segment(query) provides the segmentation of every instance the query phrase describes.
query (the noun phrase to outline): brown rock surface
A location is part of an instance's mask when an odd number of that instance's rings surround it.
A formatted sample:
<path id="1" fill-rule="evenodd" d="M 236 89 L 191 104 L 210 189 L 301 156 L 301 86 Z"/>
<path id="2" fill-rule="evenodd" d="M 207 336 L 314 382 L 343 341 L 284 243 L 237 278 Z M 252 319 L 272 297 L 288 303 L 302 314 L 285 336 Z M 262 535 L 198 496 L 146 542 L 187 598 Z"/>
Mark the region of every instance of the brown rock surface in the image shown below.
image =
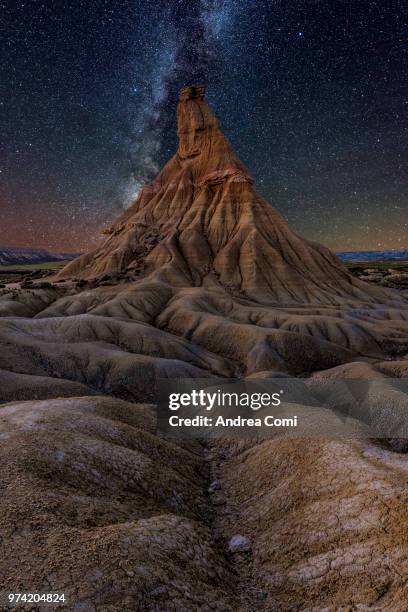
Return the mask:
<path id="1" fill-rule="evenodd" d="M 243 533 L 252 543 L 251 558 L 238 558 L 233 562 L 241 578 L 238 591 L 250 593 L 253 607 L 243 608 L 272 611 L 319 610 L 376 610 L 402 612 L 407 609 L 406 577 L 408 570 L 408 549 L 406 538 L 408 527 L 408 463 L 402 456 L 366 441 L 305 440 L 270 440 L 250 448 L 238 445 L 229 447 L 229 460 L 222 462 L 219 474 L 223 486 L 224 510 L 218 517 L 216 526 L 227 538 L 236 533 Z"/>
<path id="2" fill-rule="evenodd" d="M 5 404 L 0 409 L 1 464 L 0 485 L 2 493 L 0 519 L 1 540 L 0 571 L 3 592 L 54 592 L 66 594 L 66 610 L 107 611 L 140 610 L 192 610 L 205 609 L 220 610 L 234 609 L 233 578 L 214 542 L 209 527 L 210 517 L 205 497 L 206 467 L 199 450 L 185 450 L 154 436 L 154 417 L 150 406 L 131 404 L 105 397 L 83 397 L 48 401 Z"/>

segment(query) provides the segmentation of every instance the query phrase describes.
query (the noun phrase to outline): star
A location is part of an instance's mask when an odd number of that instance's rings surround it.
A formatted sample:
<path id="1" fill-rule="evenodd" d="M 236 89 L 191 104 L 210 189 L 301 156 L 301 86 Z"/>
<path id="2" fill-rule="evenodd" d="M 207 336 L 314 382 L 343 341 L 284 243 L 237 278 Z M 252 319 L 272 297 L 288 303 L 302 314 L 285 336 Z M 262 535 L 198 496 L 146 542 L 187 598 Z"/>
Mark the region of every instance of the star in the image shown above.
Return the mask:
<path id="1" fill-rule="evenodd" d="M 60 11 L 54 3 L 14 3 L 14 9 L 6 12 L 3 27 L 6 33 L 1 81 L 6 84 L 1 96 L 2 176 L 0 241 L 34 247 L 42 230 L 49 248 L 85 250 L 98 238 L 98 228 L 107 224 L 128 205 L 137 188 L 150 181 L 177 150 L 176 107 L 180 86 L 201 81 L 207 88 L 207 97 L 223 131 L 252 175 L 258 192 L 278 210 L 296 232 L 336 249 L 347 243 L 351 249 L 373 248 L 382 240 L 385 248 L 406 241 L 407 206 L 404 191 L 404 135 L 407 131 L 402 75 L 406 71 L 403 45 L 393 44 L 403 36 L 401 3 L 353 2 L 346 14 L 340 0 L 256 2 L 257 24 L 253 17 L 253 3 L 234 0 L 176 0 L 131 0 L 112 9 L 111 3 L 76 0 L 77 11 Z M 381 31 L 381 54 L 373 45 Z"/>

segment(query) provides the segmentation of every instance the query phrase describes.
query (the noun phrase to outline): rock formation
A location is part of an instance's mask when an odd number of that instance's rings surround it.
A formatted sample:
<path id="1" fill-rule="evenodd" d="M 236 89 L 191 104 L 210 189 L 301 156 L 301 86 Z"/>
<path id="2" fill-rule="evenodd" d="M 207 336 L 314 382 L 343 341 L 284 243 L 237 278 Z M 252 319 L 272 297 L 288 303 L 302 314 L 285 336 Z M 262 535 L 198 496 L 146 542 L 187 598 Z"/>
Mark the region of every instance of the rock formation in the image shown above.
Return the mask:
<path id="1" fill-rule="evenodd" d="M 181 287 L 191 286 L 224 287 L 244 297 L 264 303 L 341 303 L 350 298 L 368 301 L 387 297 L 381 290 L 364 285 L 349 274 L 328 248 L 305 240 L 293 233 L 279 214 L 255 192 L 250 174 L 236 156 L 205 101 L 203 87 L 187 87 L 182 90 L 177 112 L 179 148 L 158 176 L 142 190 L 136 202 L 117 219 L 105 232 L 109 237 L 100 247 L 71 263 L 59 274 L 59 278 L 79 277 L 90 278 L 108 273 L 132 272 L 138 277 L 147 277 Z"/>
<path id="2" fill-rule="evenodd" d="M 156 179 L 142 190 L 136 202 L 108 228 L 106 240 L 95 250 L 70 263 L 55 278 L 10 284 L 0 290 L 0 452 L 3 468 L 0 478 L 0 571 L 3 591 L 66 592 L 69 610 L 252 611 L 346 609 L 407 610 L 405 579 L 408 560 L 407 468 L 403 456 L 370 440 L 337 441 L 272 439 L 259 444 L 217 440 L 211 449 L 196 441 L 174 443 L 155 433 L 156 377 L 243 377 L 302 376 L 311 388 L 319 381 L 350 378 L 384 383 L 374 401 L 358 405 L 372 419 L 379 419 L 389 398 L 403 407 L 404 393 L 395 390 L 393 380 L 408 378 L 408 294 L 367 283 L 350 275 L 330 251 L 295 235 L 276 211 L 256 194 L 251 176 L 235 155 L 205 101 L 203 87 L 183 88 L 178 109 L 179 149 Z M 229 541 L 238 534 L 251 544 L 240 551 L 228 549 Z"/>

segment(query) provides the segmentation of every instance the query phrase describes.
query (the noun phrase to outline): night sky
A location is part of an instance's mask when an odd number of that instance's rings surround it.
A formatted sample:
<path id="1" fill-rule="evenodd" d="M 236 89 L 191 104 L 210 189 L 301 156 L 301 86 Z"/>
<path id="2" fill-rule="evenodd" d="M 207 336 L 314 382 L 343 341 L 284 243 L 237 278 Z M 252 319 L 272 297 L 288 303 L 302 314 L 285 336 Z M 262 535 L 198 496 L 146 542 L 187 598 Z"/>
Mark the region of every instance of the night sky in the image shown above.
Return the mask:
<path id="1" fill-rule="evenodd" d="M 237 153 L 253 175 L 256 189 L 285 216 L 293 229 L 336 250 L 408 248 L 407 155 L 408 129 L 407 52 L 407 2 L 400 0 L 68 0 L 0 1 L 3 36 L 0 89 L 0 245 L 43 246 L 56 250 L 88 250 L 99 238 L 101 229 L 134 199 L 140 186 L 153 177 L 176 149 L 175 108 L 180 86 L 200 82 L 206 84 L 208 100 Z"/>

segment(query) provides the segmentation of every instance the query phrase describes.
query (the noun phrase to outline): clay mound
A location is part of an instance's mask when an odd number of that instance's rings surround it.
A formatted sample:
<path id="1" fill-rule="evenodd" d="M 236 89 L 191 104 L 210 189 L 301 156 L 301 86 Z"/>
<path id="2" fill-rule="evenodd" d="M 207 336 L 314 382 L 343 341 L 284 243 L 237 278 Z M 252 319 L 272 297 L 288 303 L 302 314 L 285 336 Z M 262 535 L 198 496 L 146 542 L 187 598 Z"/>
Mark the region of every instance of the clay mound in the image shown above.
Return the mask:
<path id="1" fill-rule="evenodd" d="M 281 440 L 268 441 L 248 449 L 244 444 L 221 446 L 222 456 L 230 456 L 228 461 L 222 460 L 218 475 L 223 485 L 218 502 L 226 504 L 225 512 L 219 515 L 217 528 L 228 537 L 237 533 L 245 535 L 252 543 L 251 562 L 237 558 L 237 566 L 241 574 L 240 593 L 250 584 L 254 592 L 263 594 L 264 610 L 324 610 L 367 609 L 402 612 L 407 609 L 405 578 L 408 567 L 408 549 L 406 539 L 408 524 L 407 462 L 399 455 L 364 441 L 309 440 L 307 444 L 302 440 Z"/>
<path id="2" fill-rule="evenodd" d="M 111 273 L 126 272 L 136 278 L 150 277 L 177 286 L 223 287 L 236 294 L 267 303 L 279 302 L 288 303 L 341 303 L 350 298 L 367 302 L 391 299 L 390 292 L 364 283 L 349 274 L 329 249 L 301 238 L 292 232 L 279 214 L 254 191 L 252 178 L 236 156 L 204 99 L 204 87 L 187 87 L 182 90 L 177 112 L 179 148 L 155 180 L 144 188 L 134 204 L 106 231 L 108 238 L 100 247 L 69 264 L 58 274 L 57 279 L 76 277 L 88 279 Z"/>
<path id="3" fill-rule="evenodd" d="M 401 302 L 398 308 L 352 304 L 345 307 L 319 307 L 306 305 L 302 307 L 265 306 L 218 291 L 195 288 L 172 290 L 161 283 L 142 282 L 84 291 L 68 291 L 63 298 L 57 291 L 55 301 L 35 314 L 33 318 L 0 318 L 0 368 L 19 374 L 46 377 L 57 378 L 80 383 L 98 392 L 111 393 L 135 401 L 154 401 L 154 381 L 159 377 L 251 376 L 259 372 L 271 371 L 297 375 L 326 369 L 363 357 L 374 362 L 390 359 L 404 359 L 408 351 L 408 311 Z M 3 400 L 22 399 L 17 393 L 13 398 L 8 394 Z"/>
<path id="4" fill-rule="evenodd" d="M 0 369 L 1 402 L 7 402 L 13 400 L 21 401 L 26 400 L 48 399 L 57 397 L 72 397 L 80 395 L 91 395 L 96 392 L 84 384 L 61 378 L 51 378 L 47 376 L 34 375 L 8 371 L 4 369 Z"/>
<path id="5" fill-rule="evenodd" d="M 102 397 L 83 397 L 48 401 L 7 404 L 0 407 L 1 464 L 0 485 L 2 492 L 0 520 L 0 571 L 3 589 L 12 592 L 58 592 L 66 595 L 65 609 L 118 611 L 129 610 L 236 610 L 235 598 L 232 594 L 234 579 L 211 535 L 205 488 L 207 470 L 199 449 L 187 450 L 160 439 L 152 434 L 155 426 L 154 415 L 150 406 L 133 404 Z"/>
<path id="6" fill-rule="evenodd" d="M 1 513 L 0 571 L 4 590 L 64 592 L 69 609 L 120 611 L 125 610 L 214 610 L 225 611 L 339 609 L 354 607 L 406 611 L 405 575 L 408 569 L 407 463 L 401 456 L 366 441 L 341 441 L 273 439 L 260 443 L 218 440 L 211 450 L 220 484 L 211 505 L 207 491 L 211 476 L 203 448 L 196 441 L 180 446 L 156 436 L 154 406 L 129 403 L 108 397 L 94 396 L 0 405 Z M 225 552 L 230 538 L 238 533 L 248 537 L 252 548 L 245 554 L 229 555 Z"/>

